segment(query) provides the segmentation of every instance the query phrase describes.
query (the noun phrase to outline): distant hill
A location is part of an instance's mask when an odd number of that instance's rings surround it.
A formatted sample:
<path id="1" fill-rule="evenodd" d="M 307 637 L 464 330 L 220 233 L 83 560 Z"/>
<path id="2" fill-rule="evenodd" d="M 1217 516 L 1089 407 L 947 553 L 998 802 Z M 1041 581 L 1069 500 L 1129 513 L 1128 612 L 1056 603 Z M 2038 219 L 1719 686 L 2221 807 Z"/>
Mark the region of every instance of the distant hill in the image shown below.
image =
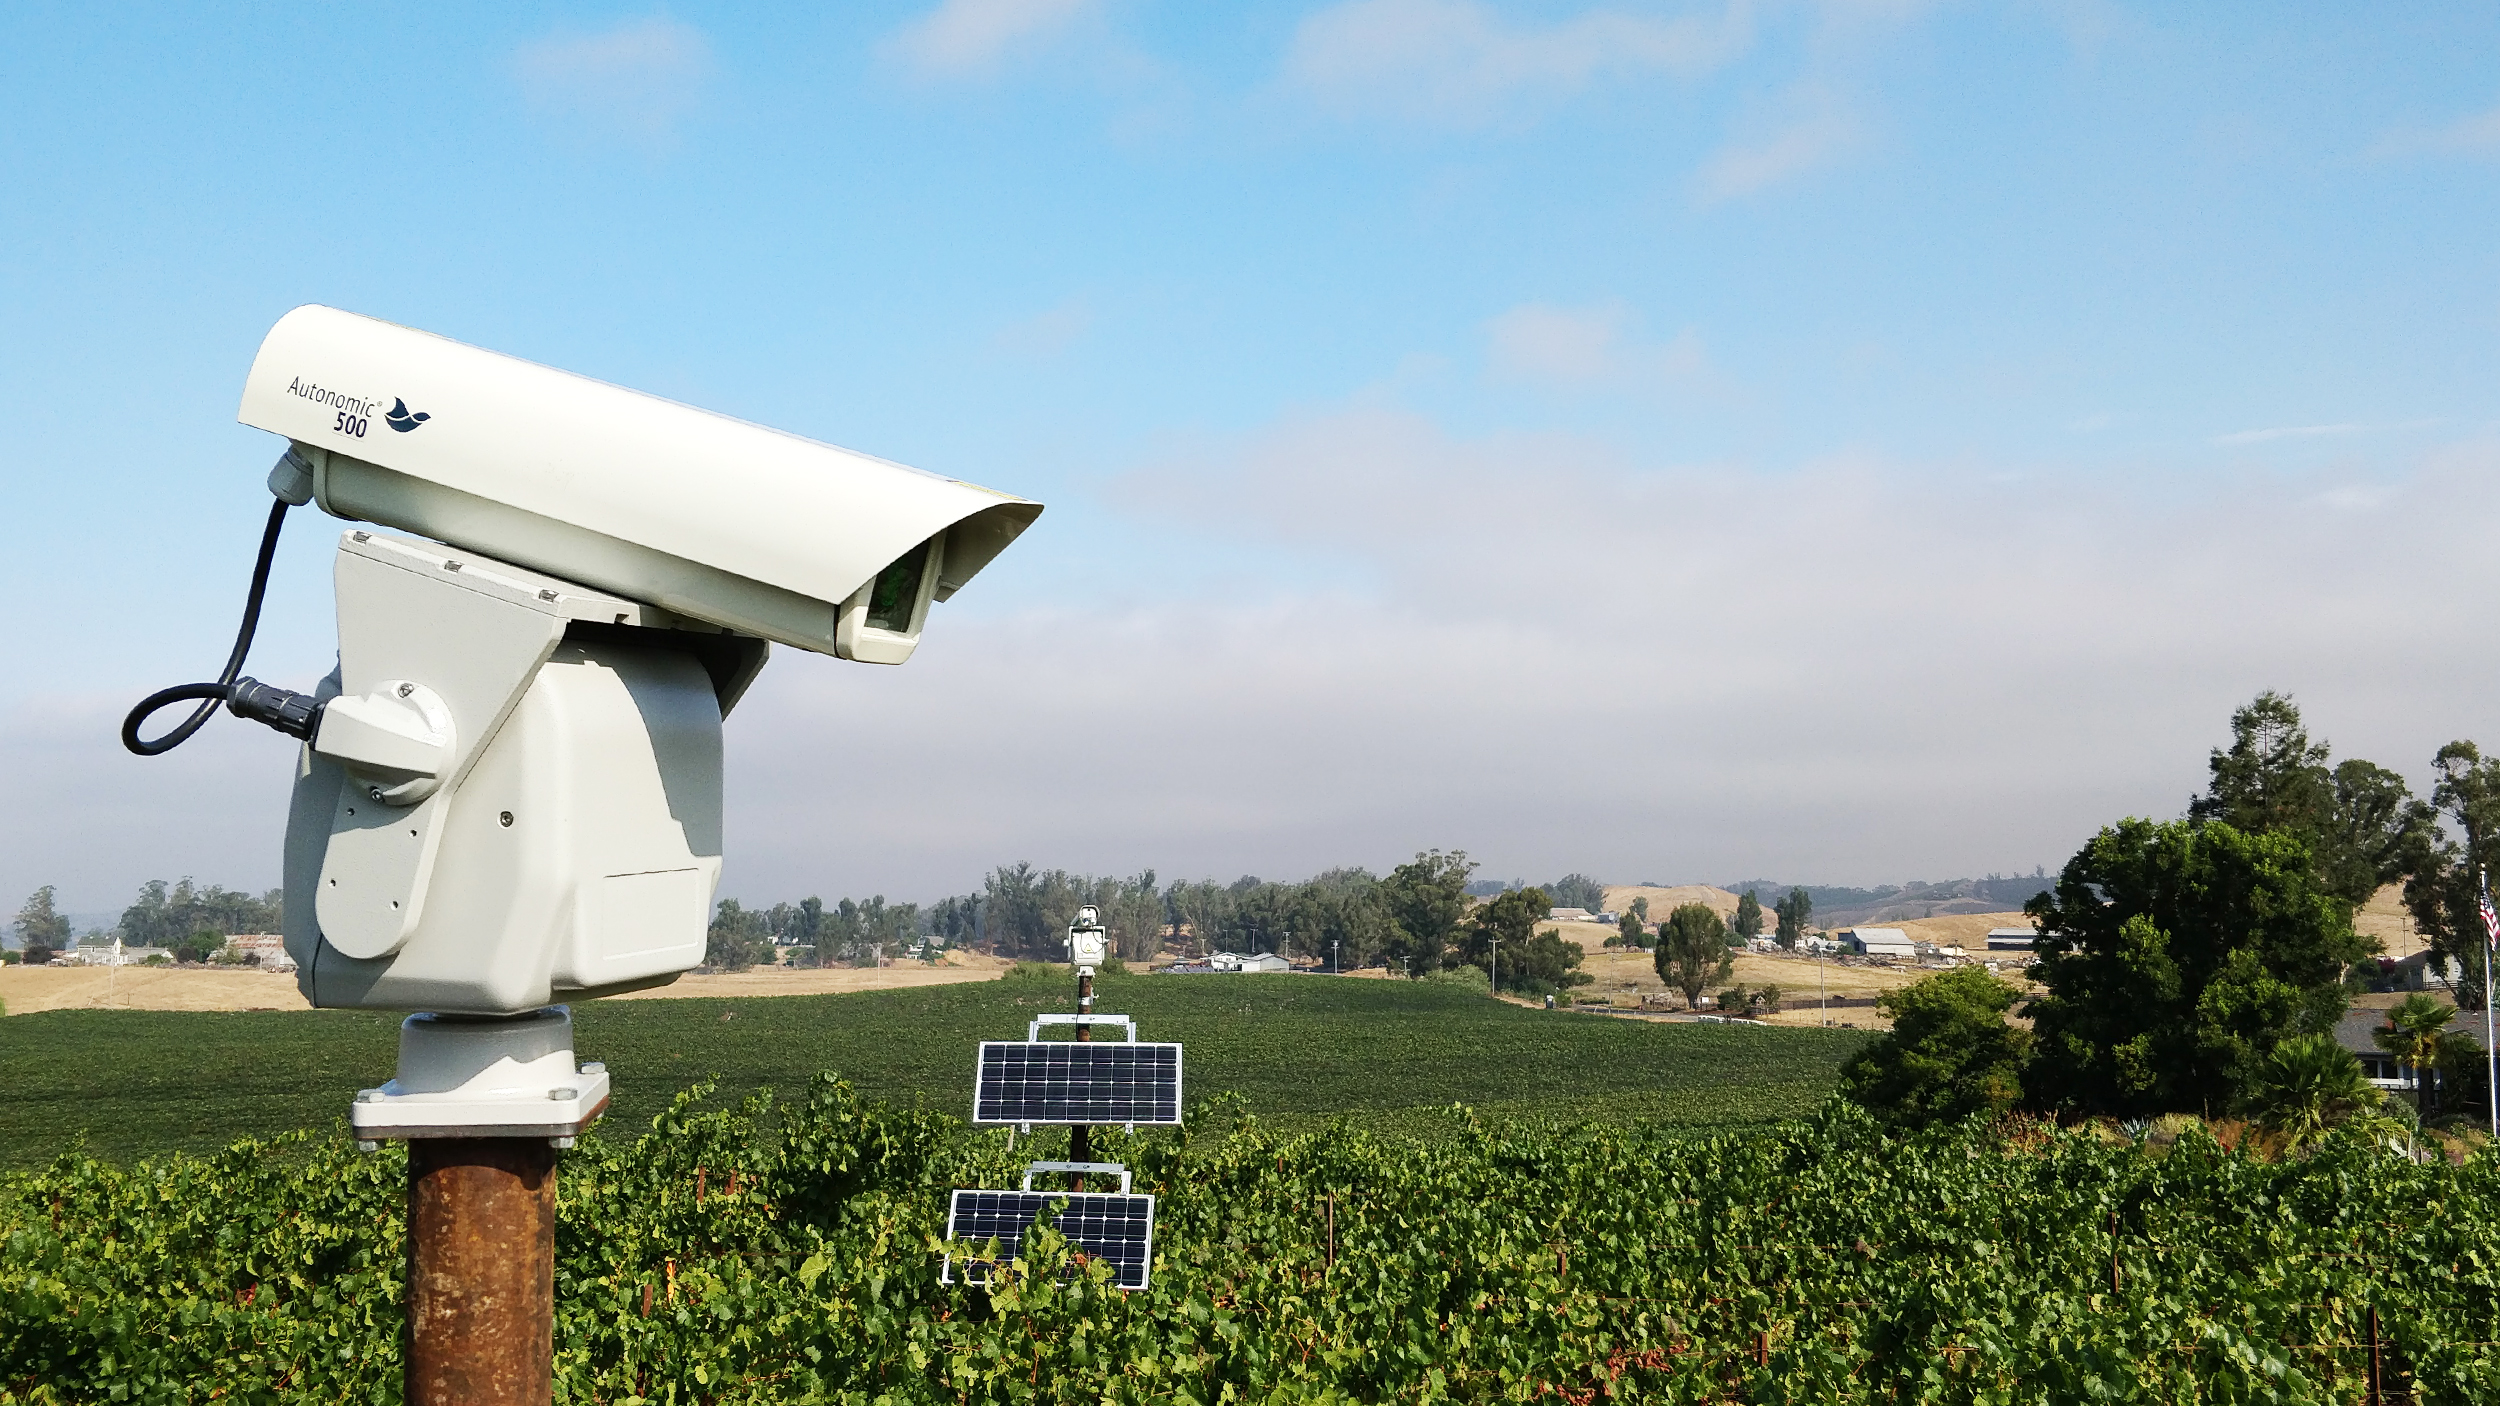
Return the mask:
<path id="1" fill-rule="evenodd" d="M 2038 870 L 2031 876 L 2000 876 L 1932 882 L 1919 881 L 1878 888 L 1827 886 L 1761 879 L 1738 881 L 1723 887 L 1734 894 L 1752 890 L 1767 908 L 1795 887 L 1804 887 L 1814 903 L 1812 924 L 1826 928 L 1865 923 L 1910 921 L 1936 917 L 2009 912 L 2018 909 L 2033 896 L 2052 887 L 2055 879 Z"/>
<path id="2" fill-rule="evenodd" d="M 1739 900 L 1738 895 L 1726 889 L 1704 885 L 1663 886 L 1659 885 L 1622 885 L 1605 887 L 1605 909 L 1619 914 L 1627 911 L 1635 898 L 1646 898 L 1651 922 L 1663 920 L 1674 908 L 1687 903 L 1699 902 L 1709 906 L 1724 919 L 1732 917 Z"/>

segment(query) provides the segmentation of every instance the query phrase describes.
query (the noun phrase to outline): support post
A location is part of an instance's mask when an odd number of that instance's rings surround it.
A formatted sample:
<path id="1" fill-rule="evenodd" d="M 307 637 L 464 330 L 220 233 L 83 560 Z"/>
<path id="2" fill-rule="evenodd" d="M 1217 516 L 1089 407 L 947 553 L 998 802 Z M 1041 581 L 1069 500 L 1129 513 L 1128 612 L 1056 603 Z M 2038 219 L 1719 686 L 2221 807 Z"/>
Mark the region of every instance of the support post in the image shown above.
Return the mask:
<path id="1" fill-rule="evenodd" d="M 409 1141 L 408 1270 L 408 1337 L 404 1397 L 411 1406 L 551 1406 L 556 1151 L 547 1138 L 419 1138 Z"/>
<path id="2" fill-rule="evenodd" d="M 2370 1384 L 2369 1391 L 2370 1406 L 2383 1406 L 2381 1343 L 2378 1309 L 2373 1305 L 2369 1311 Z"/>
<path id="3" fill-rule="evenodd" d="M 1080 1124 L 1071 1128 L 1070 1161 L 1084 1162 L 1093 1160 L 1090 1144 L 1090 1127 Z M 1089 971 L 1080 971 L 1078 978 L 1078 1015 L 1090 1017 L 1093 1013 L 1093 974 Z M 1081 1042 L 1090 1042 L 1091 1024 L 1081 1021 L 1076 1025 L 1075 1038 Z M 1085 1189 L 1084 1175 L 1080 1172 L 1076 1177 L 1074 1189 L 1081 1192 Z"/>

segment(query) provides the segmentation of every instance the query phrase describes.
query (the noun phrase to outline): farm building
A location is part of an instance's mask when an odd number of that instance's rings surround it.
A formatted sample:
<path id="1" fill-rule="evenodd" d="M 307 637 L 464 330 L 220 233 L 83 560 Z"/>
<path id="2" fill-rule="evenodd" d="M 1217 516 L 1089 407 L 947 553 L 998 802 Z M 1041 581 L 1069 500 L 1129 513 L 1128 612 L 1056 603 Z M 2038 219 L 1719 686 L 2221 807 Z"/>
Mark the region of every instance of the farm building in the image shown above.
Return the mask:
<path id="1" fill-rule="evenodd" d="M 108 943 L 88 943 L 56 953 L 55 960 L 60 963 L 99 966 L 126 965 L 141 965 L 153 956 L 172 961 L 171 949 L 147 946 L 126 946 L 118 948 Z"/>
<path id="2" fill-rule="evenodd" d="M 1842 930 L 1838 935 L 1845 947 L 1861 955 L 1914 959 L 1918 954 L 1915 945 L 1903 929 L 1866 927 Z"/>
<path id="3" fill-rule="evenodd" d="M 1292 970 L 1290 961 L 1277 953 L 1247 954 L 1217 951 L 1201 961 L 1176 964 L 1162 970 L 1172 974 L 1219 974 L 1284 972 Z"/>
<path id="4" fill-rule="evenodd" d="M 1993 928 L 1987 934 L 1986 951 L 2028 951 L 2032 949 L 2037 936 L 2035 929 L 2028 927 Z"/>
<path id="5" fill-rule="evenodd" d="M 238 934 L 229 938 L 225 946 L 236 958 L 270 971 L 287 972 L 296 970 L 296 964 L 286 951 L 283 936 L 279 934 Z"/>

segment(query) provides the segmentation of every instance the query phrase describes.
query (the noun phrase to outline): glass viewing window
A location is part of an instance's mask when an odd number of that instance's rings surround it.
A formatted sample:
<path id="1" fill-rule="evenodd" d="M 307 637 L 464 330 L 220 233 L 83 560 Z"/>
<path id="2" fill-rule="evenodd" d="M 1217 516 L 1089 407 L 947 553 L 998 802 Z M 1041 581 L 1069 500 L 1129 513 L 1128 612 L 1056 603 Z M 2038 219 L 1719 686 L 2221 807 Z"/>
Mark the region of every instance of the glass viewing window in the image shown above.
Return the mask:
<path id="1" fill-rule="evenodd" d="M 871 589 L 867 612 L 867 623 L 874 628 L 902 634 L 910 634 L 930 545 L 925 541 L 881 570 Z"/>

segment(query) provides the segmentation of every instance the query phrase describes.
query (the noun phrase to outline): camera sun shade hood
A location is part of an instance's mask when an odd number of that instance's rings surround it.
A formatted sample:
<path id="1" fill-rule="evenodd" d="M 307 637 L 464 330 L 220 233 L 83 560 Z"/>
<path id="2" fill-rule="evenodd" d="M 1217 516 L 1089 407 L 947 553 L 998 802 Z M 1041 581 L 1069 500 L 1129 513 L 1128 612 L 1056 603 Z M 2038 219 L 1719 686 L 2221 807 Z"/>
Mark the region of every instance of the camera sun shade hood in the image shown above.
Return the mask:
<path id="1" fill-rule="evenodd" d="M 1039 517 L 1040 504 L 389 323 L 310 304 L 287 313 L 265 338 L 246 381 L 238 420 L 291 439 L 314 466 L 314 499 L 331 515 L 398 528 L 793 647 L 869 662 L 902 663 L 917 642 L 929 601 L 947 599 Z M 870 613 L 870 585 L 906 559 L 891 589 L 907 595 Z"/>

